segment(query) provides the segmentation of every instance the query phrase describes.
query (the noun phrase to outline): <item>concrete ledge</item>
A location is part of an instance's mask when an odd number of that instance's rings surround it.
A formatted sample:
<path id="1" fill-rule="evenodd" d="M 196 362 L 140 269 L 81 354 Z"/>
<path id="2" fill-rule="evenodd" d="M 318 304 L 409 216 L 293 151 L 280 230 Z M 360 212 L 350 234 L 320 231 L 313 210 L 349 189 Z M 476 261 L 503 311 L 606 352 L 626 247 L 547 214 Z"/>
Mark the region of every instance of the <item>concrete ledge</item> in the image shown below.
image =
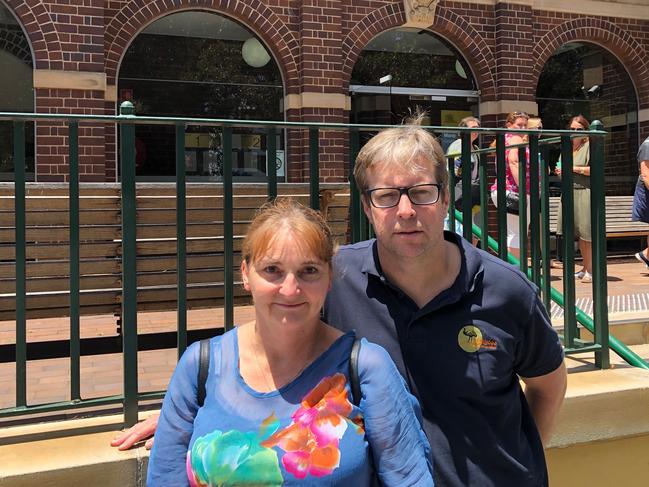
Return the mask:
<path id="1" fill-rule="evenodd" d="M 24 487 L 36 485 L 46 487 L 85 487 L 89 485 L 100 485 L 108 487 L 145 486 L 149 452 L 142 447 L 121 452 L 110 446 L 110 442 L 120 428 L 122 416 L 108 416 L 103 417 L 2 429 L 0 433 L 0 456 L 2 468 L 0 470 L 0 487 Z M 61 435 L 70 434 L 74 431 L 108 427 L 111 431 L 73 435 L 49 439 L 30 440 L 47 435 Z"/>
<path id="2" fill-rule="evenodd" d="M 616 369 L 569 374 L 566 400 L 560 414 L 555 434 L 547 451 L 551 485 L 588 485 L 592 487 L 615 485 L 641 485 L 628 479 L 649 479 L 649 463 L 646 458 L 649 447 L 649 371 L 619 365 Z M 122 416 L 104 417 L 0 429 L 0 487 L 43 486 L 47 487 L 100 485 L 109 487 L 145 486 L 149 452 L 142 447 L 123 452 L 110 447 L 109 443 L 121 426 Z M 105 428 L 101 433 L 74 434 L 88 428 Z"/>
<path id="3" fill-rule="evenodd" d="M 559 416 L 555 433 L 549 445 L 550 448 L 560 448 L 580 444 L 611 440 L 635 436 L 649 435 L 649 371 L 629 367 L 615 369 L 569 374 L 566 398 Z"/>

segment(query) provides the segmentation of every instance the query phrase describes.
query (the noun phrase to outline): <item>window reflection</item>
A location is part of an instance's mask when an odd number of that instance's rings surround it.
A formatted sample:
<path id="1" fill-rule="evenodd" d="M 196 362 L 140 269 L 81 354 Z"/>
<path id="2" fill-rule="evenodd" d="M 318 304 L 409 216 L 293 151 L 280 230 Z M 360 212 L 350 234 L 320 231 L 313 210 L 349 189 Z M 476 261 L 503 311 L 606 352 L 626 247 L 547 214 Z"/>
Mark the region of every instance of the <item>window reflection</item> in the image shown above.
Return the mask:
<path id="1" fill-rule="evenodd" d="M 120 102 L 127 99 L 133 101 L 137 115 L 254 120 L 283 120 L 283 90 L 279 69 L 265 47 L 247 29 L 224 17 L 206 12 L 184 12 L 167 16 L 155 22 L 136 37 L 126 54 L 121 67 L 118 90 Z M 175 139 L 173 126 L 136 126 L 137 175 L 152 177 L 166 177 L 175 175 Z M 219 180 L 223 174 L 222 130 L 207 126 L 187 128 L 185 165 L 188 176 L 206 177 Z M 266 176 L 266 151 L 267 143 L 265 131 L 259 129 L 233 128 L 233 176 L 263 181 Z M 281 132 L 276 141 L 278 151 L 283 152 L 284 142 Z"/>
<path id="2" fill-rule="evenodd" d="M 29 43 L 19 24 L 5 6 L 0 3 L 0 73 L 0 110 L 12 112 L 34 112 L 33 66 Z M 12 180 L 15 169 L 13 154 L 13 127 L 11 122 L 3 121 L 0 124 L 0 180 Z M 26 144 L 25 151 L 27 180 L 34 180 L 34 123 L 26 123 L 25 130 Z"/>

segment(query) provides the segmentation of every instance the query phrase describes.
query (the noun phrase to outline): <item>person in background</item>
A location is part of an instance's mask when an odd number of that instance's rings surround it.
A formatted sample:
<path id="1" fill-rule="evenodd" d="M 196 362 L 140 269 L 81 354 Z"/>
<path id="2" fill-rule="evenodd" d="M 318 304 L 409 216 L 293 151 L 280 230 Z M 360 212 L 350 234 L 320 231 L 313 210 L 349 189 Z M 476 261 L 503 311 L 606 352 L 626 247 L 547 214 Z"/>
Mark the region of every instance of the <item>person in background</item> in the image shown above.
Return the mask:
<path id="1" fill-rule="evenodd" d="M 579 279 L 584 283 L 592 283 L 592 248 L 591 225 L 590 182 L 590 150 L 588 137 L 573 137 L 572 142 L 573 170 L 574 176 L 573 184 L 574 204 L 574 228 L 583 262 L 583 268 L 575 273 L 575 279 Z M 590 129 L 590 122 L 582 115 L 577 115 L 571 119 L 567 128 L 571 130 L 582 131 Z M 557 226 L 557 233 L 562 234 L 563 210 L 558 213 Z M 562 173 L 561 162 L 560 158 L 554 171 L 559 177 Z"/>
<path id="2" fill-rule="evenodd" d="M 259 485 L 306 486 L 352 485 L 370 487 L 375 474 L 383 486 L 433 486 L 429 444 L 421 427 L 419 404 L 409 392 L 386 350 L 363 339 L 358 357 L 358 373 L 362 399 L 353 405 L 350 390 L 350 356 L 355 337 L 354 331 L 343 333 L 320 320 L 320 312 L 333 278 L 332 260 L 335 248 L 333 237 L 321 214 L 290 200 L 279 200 L 263 207 L 251 224 L 243 243 L 241 270 L 243 284 L 253 297 L 255 320 L 211 339 L 209 372 L 206 379 L 204 404 L 198 405 L 199 345 L 194 342 L 181 357 L 165 395 L 148 466 L 147 486 Z"/>
<path id="3" fill-rule="evenodd" d="M 639 167 L 639 177 L 635 188 L 632 212 L 632 220 L 649 223 L 649 137 L 647 137 L 644 142 L 640 145 L 637 156 Z M 635 254 L 635 258 L 639 261 L 645 264 L 646 268 L 649 269 L 649 234 L 647 240 L 648 247 L 641 251 Z"/>
<path id="4" fill-rule="evenodd" d="M 446 153 L 447 157 L 454 157 L 454 172 L 456 179 L 454 194 L 454 207 L 461 211 L 462 207 L 462 170 L 461 163 L 462 141 L 460 137 L 449 145 Z M 472 217 L 473 223 L 479 226 L 480 216 L 480 195 L 479 172 L 479 158 L 477 154 L 471 154 L 471 195 Z M 478 118 L 471 116 L 462 119 L 458 125 L 459 127 L 474 128 L 478 128 L 481 126 Z M 472 150 L 478 150 L 476 142 L 479 136 L 479 132 L 471 132 L 470 137 Z"/>
<path id="5" fill-rule="evenodd" d="M 519 194 L 519 155 L 518 148 L 505 150 L 505 188 L 507 193 Z M 519 215 L 516 213 L 507 212 L 507 242 L 508 252 L 518 259 L 520 256 L 520 234 Z M 508 114 L 505 123 L 506 128 L 517 129 L 526 129 L 529 117 L 526 113 L 516 111 Z M 529 229 L 530 216 L 529 193 L 530 189 L 529 166 L 529 148 L 526 149 L 527 157 L 526 173 L 527 205 L 527 221 Z M 508 146 L 521 144 L 525 142 L 524 136 L 507 132 L 505 135 L 505 145 Z M 497 183 L 495 180 L 491 188 L 491 195 L 493 203 L 497 206 Z"/>

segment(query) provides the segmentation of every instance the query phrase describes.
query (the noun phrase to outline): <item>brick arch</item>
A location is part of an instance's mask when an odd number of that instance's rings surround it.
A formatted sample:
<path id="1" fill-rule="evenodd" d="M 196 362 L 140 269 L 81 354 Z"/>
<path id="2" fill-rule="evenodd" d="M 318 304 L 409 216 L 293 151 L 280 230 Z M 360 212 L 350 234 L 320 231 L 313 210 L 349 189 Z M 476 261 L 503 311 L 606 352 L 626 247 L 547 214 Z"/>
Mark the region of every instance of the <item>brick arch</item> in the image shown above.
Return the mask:
<path id="1" fill-rule="evenodd" d="M 49 12 L 39 0 L 5 0 L 5 4 L 19 21 L 33 50 L 33 63 L 36 68 L 45 69 L 63 69 L 63 58 L 61 45 L 58 32 Z"/>
<path id="2" fill-rule="evenodd" d="M 467 21 L 448 9 L 438 6 L 433 24 L 427 29 L 435 34 L 440 35 L 450 42 L 459 50 L 471 67 L 481 93 L 481 100 L 494 100 L 496 91 L 491 69 L 495 64 L 492 51 L 482 37 Z M 353 68 L 363 49 L 373 37 L 388 29 L 401 26 L 406 22 L 405 14 L 402 3 L 386 5 L 373 11 L 357 23 L 350 31 L 343 41 L 343 52 L 348 53 L 343 66 L 343 89 L 348 89 Z"/>
<path id="3" fill-rule="evenodd" d="M 299 54 L 299 43 L 285 24 L 271 9 L 253 0 L 176 0 L 171 7 L 167 0 L 154 0 L 149 2 L 129 2 L 118 12 L 106 28 L 105 43 L 108 47 L 106 57 L 106 70 L 108 84 L 116 84 L 119 65 L 128 47 L 137 34 L 152 22 L 165 15 L 182 11 L 197 10 L 223 14 L 241 22 L 255 32 L 272 52 L 284 79 L 285 94 L 299 92 L 297 61 Z"/>
<path id="4" fill-rule="evenodd" d="M 645 80 L 649 79 L 649 64 L 645 50 L 633 37 L 614 24 L 601 19 L 587 17 L 572 20 L 561 24 L 546 33 L 535 45 L 532 54 L 535 62 L 532 73 L 532 78 L 537 86 L 542 71 L 549 58 L 563 45 L 569 42 L 580 41 L 595 43 L 606 49 L 616 57 L 624 66 L 636 89 L 640 108 L 646 108 L 649 104 L 649 83 Z"/>

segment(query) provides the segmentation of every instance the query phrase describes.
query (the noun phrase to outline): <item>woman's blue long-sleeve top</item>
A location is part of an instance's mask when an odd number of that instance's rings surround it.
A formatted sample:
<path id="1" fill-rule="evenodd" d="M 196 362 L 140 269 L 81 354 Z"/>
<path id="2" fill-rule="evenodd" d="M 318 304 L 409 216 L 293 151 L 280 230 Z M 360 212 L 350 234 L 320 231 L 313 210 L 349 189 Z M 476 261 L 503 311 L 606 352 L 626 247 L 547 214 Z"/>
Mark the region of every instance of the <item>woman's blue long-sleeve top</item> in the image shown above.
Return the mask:
<path id="1" fill-rule="evenodd" d="M 237 333 L 236 329 L 211 339 L 210 367 L 206 383 L 206 400 L 200 409 L 197 402 L 197 378 L 199 363 L 199 348 L 197 342 L 189 347 L 178 363 L 165 397 L 149 463 L 147 486 L 266 485 L 345 485 L 370 486 L 374 465 L 383 486 L 433 486 L 429 444 L 422 430 L 420 408 L 415 398 L 407 392 L 404 382 L 386 351 L 382 348 L 363 339 L 358 364 L 362 398 L 359 407 L 352 404 L 348 375 L 350 353 L 354 338 L 353 332 L 343 335 L 292 381 L 277 391 L 262 393 L 251 389 L 240 376 Z"/>

